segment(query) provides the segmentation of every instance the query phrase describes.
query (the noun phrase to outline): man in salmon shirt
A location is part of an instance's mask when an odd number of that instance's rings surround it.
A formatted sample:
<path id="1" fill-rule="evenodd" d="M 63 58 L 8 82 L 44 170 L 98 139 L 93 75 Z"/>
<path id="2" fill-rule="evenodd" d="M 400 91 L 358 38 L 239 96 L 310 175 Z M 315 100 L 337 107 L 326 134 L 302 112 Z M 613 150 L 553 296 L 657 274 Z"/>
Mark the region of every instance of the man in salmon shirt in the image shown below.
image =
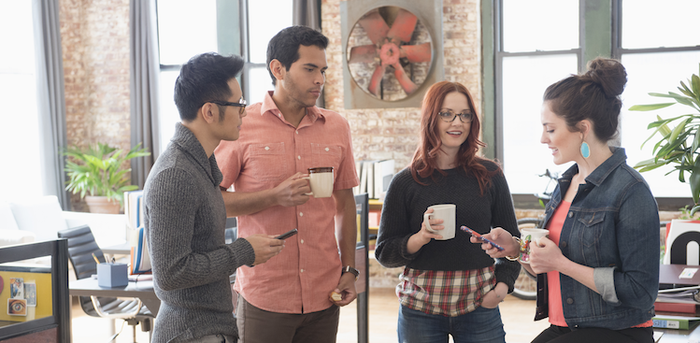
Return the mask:
<path id="1" fill-rule="evenodd" d="M 358 273 L 354 266 L 357 229 L 355 204 L 352 188 L 359 184 L 353 156 L 350 131 L 347 120 L 335 112 L 315 107 L 325 82 L 327 38 L 319 32 L 304 26 L 293 26 L 280 31 L 268 44 L 267 62 L 274 89 L 266 94 L 264 100 L 247 108 L 248 115 L 236 142 L 222 142 L 215 151 L 219 166 L 224 176 L 221 186 L 228 216 L 238 216 L 238 235 L 244 237 L 255 234 L 277 235 L 298 228 L 298 234 L 287 239 L 279 257 L 259 266 L 238 268 L 235 289 L 240 294 L 236 313 L 240 339 L 242 343 L 291 342 L 336 342 L 340 306 L 347 305 L 356 298 L 355 282 Z M 333 167 L 333 192 L 331 197 L 315 198 L 306 179 L 308 168 Z M 333 300 L 330 296 L 333 292 L 341 294 L 339 300 Z M 225 192 L 233 184 L 235 192 Z"/>

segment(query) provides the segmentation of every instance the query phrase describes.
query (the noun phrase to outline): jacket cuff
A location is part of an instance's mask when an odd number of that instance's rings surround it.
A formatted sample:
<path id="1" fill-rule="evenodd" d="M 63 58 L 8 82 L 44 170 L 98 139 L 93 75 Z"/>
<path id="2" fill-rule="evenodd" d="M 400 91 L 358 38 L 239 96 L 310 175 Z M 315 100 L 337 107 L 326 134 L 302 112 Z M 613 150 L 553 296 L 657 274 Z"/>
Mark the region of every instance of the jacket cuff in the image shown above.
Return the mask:
<path id="1" fill-rule="evenodd" d="M 615 267 L 608 267 L 604 268 L 594 268 L 594 281 L 596 288 L 598 292 L 606 302 L 614 304 L 619 304 L 620 302 L 617 296 L 615 288 L 614 279 L 614 275 Z"/>

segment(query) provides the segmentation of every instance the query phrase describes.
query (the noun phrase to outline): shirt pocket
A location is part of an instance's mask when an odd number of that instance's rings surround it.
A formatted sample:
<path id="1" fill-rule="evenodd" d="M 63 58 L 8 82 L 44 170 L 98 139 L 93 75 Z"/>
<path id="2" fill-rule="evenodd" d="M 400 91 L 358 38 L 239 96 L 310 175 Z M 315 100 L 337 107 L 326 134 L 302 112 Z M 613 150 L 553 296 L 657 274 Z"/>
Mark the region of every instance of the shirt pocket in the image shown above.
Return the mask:
<path id="1" fill-rule="evenodd" d="M 589 212 L 581 214 L 578 220 L 582 225 L 581 236 L 582 244 L 587 247 L 598 245 L 600 238 L 602 234 L 605 221 L 605 211 L 597 211 L 595 212 Z"/>
<path id="2" fill-rule="evenodd" d="M 283 141 L 278 143 L 251 144 L 249 150 L 250 157 L 248 162 L 249 168 L 245 169 L 251 169 L 253 174 L 252 177 L 264 181 L 278 181 L 282 180 L 287 176 L 288 168 L 285 145 Z"/>
<path id="3" fill-rule="evenodd" d="M 337 176 L 339 166 L 342 156 L 342 147 L 338 145 L 331 145 L 325 144 L 311 143 L 311 154 L 312 152 L 311 161 L 312 163 L 311 168 L 320 167 L 334 167 L 334 177 Z"/>

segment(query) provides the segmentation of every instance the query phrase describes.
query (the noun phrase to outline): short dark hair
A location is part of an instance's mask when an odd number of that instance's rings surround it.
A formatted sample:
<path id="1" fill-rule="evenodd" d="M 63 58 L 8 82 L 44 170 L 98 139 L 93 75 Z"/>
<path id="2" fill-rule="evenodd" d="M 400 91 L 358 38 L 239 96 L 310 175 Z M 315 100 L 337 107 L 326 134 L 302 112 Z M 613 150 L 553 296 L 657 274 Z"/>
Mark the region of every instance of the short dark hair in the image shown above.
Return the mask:
<path id="1" fill-rule="evenodd" d="M 617 132 L 620 112 L 622 105 L 620 97 L 627 81 L 627 74 L 623 65 L 618 60 L 602 58 L 597 58 L 589 62 L 587 71 L 580 75 L 572 75 L 549 86 L 544 93 L 543 101 L 550 101 L 551 110 L 556 114 L 564 119 L 570 132 L 579 132 L 577 125 L 581 120 L 587 119 L 593 122 L 593 129 L 596 136 L 603 142 L 607 142 L 613 138 Z"/>
<path id="2" fill-rule="evenodd" d="M 194 56 L 181 68 L 180 73 L 176 80 L 174 90 L 174 100 L 182 120 L 189 121 L 196 119 L 197 111 L 204 103 L 214 100 L 227 100 L 232 95 L 228 82 L 239 74 L 243 68 L 245 61 L 238 55 L 223 56 L 212 52 Z"/>
<path id="3" fill-rule="evenodd" d="M 285 68 L 288 71 L 293 63 L 299 59 L 299 49 L 300 45 L 309 46 L 316 46 L 324 50 L 327 48 L 329 42 L 328 38 L 318 31 L 305 26 L 291 26 L 282 30 L 273 37 L 268 44 L 267 53 L 267 68 L 272 80 L 272 84 L 276 86 L 276 80 L 270 68 L 270 62 L 275 59 L 279 61 Z"/>

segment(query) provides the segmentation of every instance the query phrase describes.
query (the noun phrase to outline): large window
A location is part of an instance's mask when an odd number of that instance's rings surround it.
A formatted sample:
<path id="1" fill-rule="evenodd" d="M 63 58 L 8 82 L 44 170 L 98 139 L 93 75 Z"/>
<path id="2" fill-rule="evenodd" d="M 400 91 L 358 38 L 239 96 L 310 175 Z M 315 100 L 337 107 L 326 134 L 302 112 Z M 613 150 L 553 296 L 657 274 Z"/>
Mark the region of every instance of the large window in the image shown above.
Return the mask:
<path id="1" fill-rule="evenodd" d="M 501 4 L 502 24 L 499 37 L 497 58 L 498 75 L 502 75 L 498 84 L 497 101 L 502 105 L 498 107 L 502 121 L 499 151 L 511 192 L 516 193 L 535 193 L 543 190 L 548 180 L 536 176 L 547 169 L 554 170 L 563 169 L 553 165 L 549 150 L 540 143 L 541 128 L 540 115 L 542 94 L 548 85 L 577 71 L 581 60 L 581 52 L 579 38 L 579 0 L 541 0 L 537 1 L 503 0 Z"/>
<path id="2" fill-rule="evenodd" d="M 205 52 L 217 52 L 225 55 L 232 54 L 239 54 L 247 61 L 246 66 L 240 78 L 244 96 L 250 104 L 261 101 L 266 90 L 273 90 L 271 79 L 266 69 L 266 50 L 269 39 L 281 29 L 292 25 L 292 0 L 270 0 L 262 1 L 242 0 L 238 1 L 206 0 L 157 0 L 158 29 L 160 52 L 160 129 L 161 149 L 165 149 L 174 132 L 175 123 L 181 121 L 173 100 L 173 88 L 181 66 L 194 55 Z M 192 24 L 192 18 L 211 18 L 211 20 L 198 20 L 196 25 Z"/>
<path id="3" fill-rule="evenodd" d="M 659 115 L 665 118 L 688 113 L 680 106 L 672 106 L 661 111 L 643 112 L 631 112 L 626 109 L 633 105 L 665 102 L 664 99 L 648 96 L 650 92 L 661 93 L 676 92 L 681 80 L 685 81 L 693 74 L 697 74 L 700 66 L 700 34 L 697 29 L 695 14 L 700 13 L 700 2 L 693 0 L 671 0 L 662 2 L 634 0 L 635 1 L 622 1 L 620 11 L 620 47 L 617 52 L 628 73 L 628 83 L 623 96 L 623 107 L 621 129 L 621 141 L 626 150 L 630 165 L 651 158 L 653 154 L 653 146 L 660 136 L 656 136 L 641 148 L 642 143 L 654 132 L 646 128 Z M 680 183 L 676 172 L 664 177 L 673 167 L 667 166 L 643 174 L 656 197 L 690 197 L 689 185 Z M 654 18 L 654 24 L 650 25 L 649 18 Z"/>
<path id="4" fill-rule="evenodd" d="M 37 107 L 37 91 L 33 21 L 32 1 L 0 0 L 0 46 L 4 50 L 0 57 L 0 102 L 2 106 L 0 132 L 0 146 L 2 150 L 3 168 L 0 168 L 0 179 L 5 181 L 0 192 L 0 201 L 6 201 L 21 196 L 42 194 L 44 188 L 41 174 L 40 141 Z"/>
<path id="5" fill-rule="evenodd" d="M 640 149 L 642 142 L 652 133 L 645 128 L 659 113 L 630 112 L 625 109 L 633 105 L 661 102 L 658 98 L 648 96 L 649 92 L 664 93 L 675 90 L 679 83 L 698 71 L 700 60 L 700 40 L 693 15 L 700 10 L 700 2 L 693 0 L 654 1 L 630 0 L 497 0 L 493 8 L 494 46 L 494 62 L 495 122 L 492 133 L 484 133 L 496 147 L 494 157 L 501 159 L 512 192 L 518 194 L 533 194 L 543 191 L 547 180 L 536 176 L 548 169 L 561 172 L 569 166 L 554 166 L 548 147 L 540 143 L 541 132 L 540 113 L 543 92 L 548 85 L 573 73 L 583 71 L 587 61 L 600 55 L 620 59 L 627 69 L 628 83 L 622 96 L 623 108 L 621 119 L 619 144 L 626 149 L 630 166 L 651 157 L 652 143 Z M 679 183 L 676 176 L 664 176 L 671 168 L 643 174 L 657 197 L 690 197 L 689 186 Z M 672 106 L 663 116 L 673 116 Z"/>

